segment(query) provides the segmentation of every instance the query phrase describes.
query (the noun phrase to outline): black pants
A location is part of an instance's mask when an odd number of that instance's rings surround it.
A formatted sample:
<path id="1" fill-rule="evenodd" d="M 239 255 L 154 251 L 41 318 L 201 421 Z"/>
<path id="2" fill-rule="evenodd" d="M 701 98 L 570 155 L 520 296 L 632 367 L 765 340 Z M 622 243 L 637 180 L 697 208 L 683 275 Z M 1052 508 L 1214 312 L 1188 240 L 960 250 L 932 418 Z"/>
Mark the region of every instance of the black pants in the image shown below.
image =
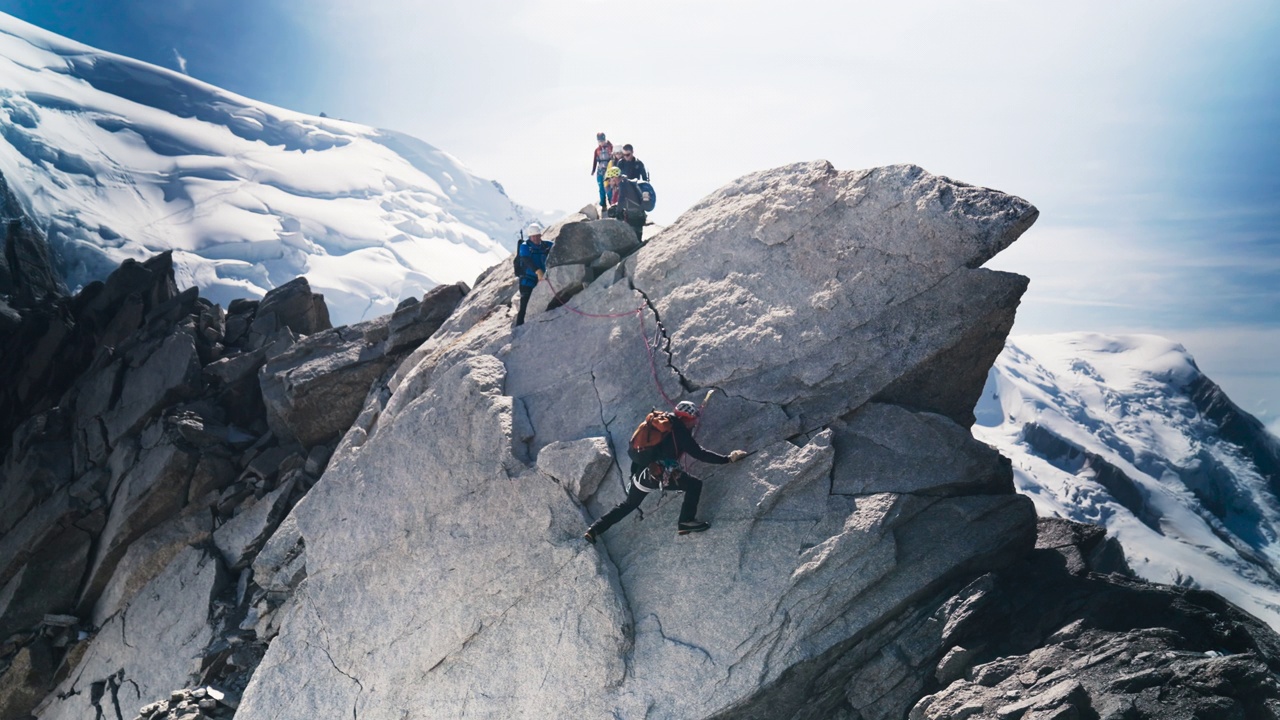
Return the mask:
<path id="1" fill-rule="evenodd" d="M 645 498 L 650 494 L 638 489 L 632 480 L 625 499 L 591 525 L 589 531 L 597 537 L 639 507 Z M 681 471 L 676 480 L 668 486 L 669 490 L 684 491 L 684 496 L 678 522 L 683 523 L 691 522 L 695 520 L 702 487 L 702 481 Z"/>
<path id="2" fill-rule="evenodd" d="M 620 203 L 608 209 L 607 213 L 609 217 L 622 220 L 632 227 L 636 234 L 638 242 L 643 242 L 643 229 L 647 219 L 647 213 L 642 210 L 627 211 Z"/>
<path id="3" fill-rule="evenodd" d="M 525 320 L 526 310 L 532 292 L 535 286 L 527 286 L 520 284 L 519 289 L 520 300 L 518 312 L 515 325 L 519 326 L 523 324 Z"/>

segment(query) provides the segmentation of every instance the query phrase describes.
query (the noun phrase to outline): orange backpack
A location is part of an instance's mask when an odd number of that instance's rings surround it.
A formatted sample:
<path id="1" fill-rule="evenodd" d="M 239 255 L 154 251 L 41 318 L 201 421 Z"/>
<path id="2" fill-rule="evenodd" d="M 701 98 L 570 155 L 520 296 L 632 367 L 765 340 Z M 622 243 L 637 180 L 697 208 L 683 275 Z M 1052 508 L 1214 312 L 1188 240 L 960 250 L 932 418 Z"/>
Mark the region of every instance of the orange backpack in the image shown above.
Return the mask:
<path id="1" fill-rule="evenodd" d="M 655 448 L 672 430 L 672 424 L 675 418 L 671 413 L 655 410 L 651 411 L 639 425 L 632 435 L 629 446 L 632 455 Z"/>

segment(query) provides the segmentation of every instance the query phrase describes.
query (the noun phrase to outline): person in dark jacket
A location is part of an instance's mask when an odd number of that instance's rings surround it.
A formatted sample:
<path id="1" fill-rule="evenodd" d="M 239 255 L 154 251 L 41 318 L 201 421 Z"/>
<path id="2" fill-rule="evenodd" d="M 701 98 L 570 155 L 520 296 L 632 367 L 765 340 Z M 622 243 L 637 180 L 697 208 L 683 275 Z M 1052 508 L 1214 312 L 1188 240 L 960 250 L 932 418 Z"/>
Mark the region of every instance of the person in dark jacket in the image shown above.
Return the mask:
<path id="1" fill-rule="evenodd" d="M 528 229 L 528 240 L 519 243 L 514 263 L 516 274 L 520 278 L 519 285 L 520 303 L 515 325 L 519 326 L 524 323 L 528 301 L 533 290 L 545 274 L 547 257 L 555 243 L 541 241 L 543 229 L 539 223 L 532 223 Z"/>
<path id="2" fill-rule="evenodd" d="M 631 226 L 636 233 L 638 241 L 643 242 L 643 229 L 648 217 L 643 205 L 643 199 L 639 188 L 635 182 L 624 177 L 619 167 L 613 166 L 607 171 L 606 176 L 611 195 L 611 204 L 606 213 L 608 217 L 622 220 Z"/>
<path id="3" fill-rule="evenodd" d="M 697 442 L 692 433 L 699 414 L 699 407 L 688 400 L 676 404 L 675 412 L 670 414 L 671 430 L 656 447 L 643 452 L 640 458 L 632 457 L 631 482 L 625 499 L 590 526 L 583 537 L 592 544 L 608 529 L 639 507 L 648 494 L 664 488 L 684 492 L 677 527 L 678 535 L 704 531 L 710 527 L 709 523 L 695 519 L 703 482 L 679 468 L 680 457 L 685 453 L 698 460 L 711 464 L 724 464 L 738 461 L 747 456 L 745 450 L 734 450 L 727 456 L 704 449 Z"/>
<path id="4" fill-rule="evenodd" d="M 650 178 L 643 162 L 638 158 L 634 156 L 633 148 L 631 144 L 625 144 L 622 149 L 623 155 L 622 160 L 616 163 L 626 178 L 637 181 L 643 181 L 648 182 Z"/>

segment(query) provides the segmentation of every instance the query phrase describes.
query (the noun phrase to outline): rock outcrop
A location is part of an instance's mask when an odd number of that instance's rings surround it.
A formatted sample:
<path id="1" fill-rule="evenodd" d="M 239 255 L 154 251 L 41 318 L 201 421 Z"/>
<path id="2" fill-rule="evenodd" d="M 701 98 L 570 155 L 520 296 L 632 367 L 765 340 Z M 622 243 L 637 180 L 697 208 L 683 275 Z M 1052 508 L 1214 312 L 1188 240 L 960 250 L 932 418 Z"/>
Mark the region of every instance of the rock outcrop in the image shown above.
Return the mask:
<path id="1" fill-rule="evenodd" d="M 227 311 L 200 298 L 195 289 L 178 292 L 169 255 L 123 264 L 114 274 L 70 297 L 50 277 L 47 250 L 38 234 L 20 220 L 10 223 L 2 290 L 15 321 L 0 325 L 0 367 L 6 379 L 0 401 L 0 424 L 11 432 L 0 458 L 0 719 L 25 718 L 33 708 L 44 719 L 132 715 L 144 704 L 204 680 L 238 693 L 261 656 L 280 593 L 302 580 L 295 562 L 292 574 L 253 583 L 250 567 L 293 505 L 323 472 L 338 436 L 351 424 L 375 381 L 438 328 L 468 289 L 451 285 L 402 304 L 395 314 L 356 327 L 330 329 L 325 303 L 301 277 L 267 294 L 261 302 L 235 302 Z M 306 400 L 286 389 L 307 361 L 324 368 L 323 378 L 305 386 Z"/>
<path id="2" fill-rule="evenodd" d="M 339 445 L 325 476 L 293 511 L 306 553 L 306 578 L 239 708 L 244 717 L 311 717 L 328 711 L 365 717 L 523 716 L 703 717 L 721 713 L 793 678 L 794 670 L 882 630 L 924 599 L 947 596 L 977 575 L 1013 564 L 1034 546 L 1035 520 L 1029 501 L 1014 494 L 1008 465 L 964 434 L 985 375 L 1010 325 L 1026 279 L 978 267 L 1032 224 L 1036 209 L 1018 198 L 936 177 L 910 166 L 846 173 L 812 162 L 748 176 L 711 195 L 636 252 L 595 276 L 567 307 L 546 308 L 513 331 L 508 307 L 515 285 L 503 268 L 484 276 L 453 317 L 404 364 Z M 706 482 L 701 513 L 714 527 L 702 536 L 675 537 L 676 502 L 650 500 L 643 519 L 627 519 L 591 547 L 579 538 L 586 523 L 623 497 L 627 438 L 644 412 L 666 399 L 703 398 L 712 389 L 700 439 L 715 450 L 744 447 L 755 454 L 737 465 L 693 468 Z M 547 473 L 567 456 L 563 443 L 605 437 L 615 462 L 585 506 L 576 500 L 588 471 Z M 928 440 L 916 462 L 894 462 L 892 445 L 864 466 L 860 451 L 884 421 Z M 924 685 L 860 699 L 859 711 L 868 717 L 906 714 Z M 595 262 L 586 251 L 572 263 L 588 268 Z"/>
<path id="3" fill-rule="evenodd" d="M 164 285 L 163 258 L 120 269 L 132 292 L 60 300 L 57 311 L 17 308 L 33 355 L 76 338 L 80 368 L 63 376 L 33 374 L 25 357 L 0 356 L 31 389 L 8 396 L 0 417 L 16 419 L 0 492 L 0 620 L 17 629 L 0 648 L 0 719 L 101 717 L 262 718 L 559 717 L 934 719 L 943 718 L 1273 718 L 1280 707 L 1280 637 L 1211 593 L 1149 585 L 1130 578 L 1123 554 L 1098 528 L 1035 518 L 1030 501 L 1014 492 L 1010 462 L 969 435 L 975 401 L 1008 331 L 1027 279 L 980 268 L 1036 219 L 1027 201 L 904 166 L 843 173 L 820 161 L 749 175 L 714 193 L 638 248 L 628 227 L 583 212 L 546 231 L 558 243 L 523 326 L 513 329 L 515 279 L 504 262 L 467 287 L 442 288 L 378 321 L 328 329 L 321 301 L 300 282 L 276 297 L 219 308 Z M 705 483 L 700 512 L 710 532 L 676 536 L 677 499 L 658 495 L 591 545 L 581 537 L 585 527 L 626 495 L 628 438 L 646 411 L 684 398 L 706 404 L 697 438 L 710 449 L 752 452 L 736 465 L 688 465 Z M 46 583 L 34 562 L 66 579 Z"/>

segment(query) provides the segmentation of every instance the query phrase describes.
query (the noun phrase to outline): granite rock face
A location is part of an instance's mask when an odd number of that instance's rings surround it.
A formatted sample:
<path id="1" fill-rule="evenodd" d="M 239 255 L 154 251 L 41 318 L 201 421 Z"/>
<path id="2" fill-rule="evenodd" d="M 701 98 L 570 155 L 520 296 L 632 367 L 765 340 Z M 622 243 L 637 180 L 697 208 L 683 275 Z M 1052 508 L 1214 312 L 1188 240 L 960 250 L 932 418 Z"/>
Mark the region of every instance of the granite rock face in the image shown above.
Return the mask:
<path id="1" fill-rule="evenodd" d="M 1000 349 L 1026 280 L 978 268 L 1030 225 L 1037 211 L 1019 198 L 950 181 L 909 166 L 840 173 L 825 163 L 807 163 L 748 176 L 710 196 L 629 256 L 586 240 L 596 232 L 560 227 L 556 248 L 584 268 L 609 251 L 622 261 L 594 276 L 570 302 L 577 309 L 545 308 L 513 331 L 510 306 L 515 281 L 504 267 L 486 275 L 437 333 L 405 361 L 339 444 L 325 476 L 292 512 L 306 549 L 306 576 L 240 707 L 243 717 L 310 717 L 331 708 L 363 717 L 396 719 L 409 707 L 425 715 L 703 717 L 726 711 L 909 612 L 924 598 L 944 598 L 979 574 L 1014 563 L 1033 548 L 1036 529 L 1030 502 L 1014 494 L 1009 466 L 964 433 L 988 366 Z M 681 538 L 674 533 L 678 499 L 653 499 L 591 546 L 580 538 L 586 524 L 623 498 L 627 440 L 645 411 L 682 398 L 702 402 L 713 388 L 697 437 L 714 451 L 746 448 L 754 454 L 736 465 L 689 467 L 706 482 L 700 512 L 712 531 Z M 586 502 L 555 473 L 566 445 L 602 437 L 614 459 Z M 878 440 L 882 422 L 908 435 L 876 453 L 857 450 Z M 882 704 L 904 714 L 920 696 L 904 693 Z"/>

